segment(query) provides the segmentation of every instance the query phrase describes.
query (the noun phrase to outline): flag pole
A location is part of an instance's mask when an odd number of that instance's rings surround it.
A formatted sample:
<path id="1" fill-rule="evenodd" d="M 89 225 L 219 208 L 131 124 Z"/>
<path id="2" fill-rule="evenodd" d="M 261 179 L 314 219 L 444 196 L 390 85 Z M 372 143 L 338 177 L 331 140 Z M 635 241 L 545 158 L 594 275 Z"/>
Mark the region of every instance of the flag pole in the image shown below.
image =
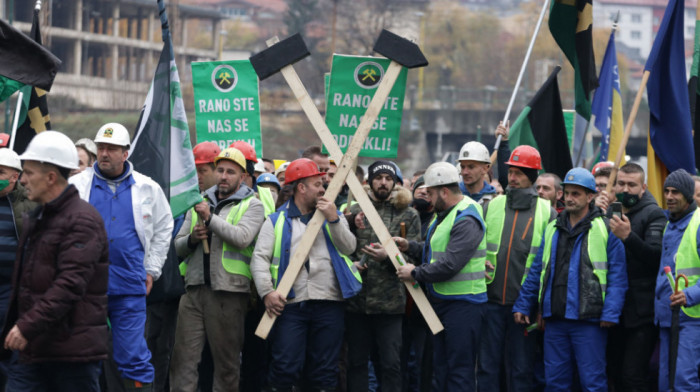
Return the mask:
<path id="1" fill-rule="evenodd" d="M 18 92 L 15 114 L 13 120 L 12 129 L 11 133 L 9 149 L 14 150 L 15 139 L 18 126 L 18 122 L 22 104 L 23 98 L 23 91 Z"/>
<path id="2" fill-rule="evenodd" d="M 618 171 L 618 167 L 620 163 L 630 136 L 631 130 L 635 120 L 650 74 L 650 70 L 645 70 L 642 78 L 641 83 L 633 104 L 625 129 L 624 135 L 617 152 L 615 162 L 610 174 L 610 178 L 606 187 L 606 192 L 610 195 Z"/>
<path id="3" fill-rule="evenodd" d="M 502 122 L 505 126 L 509 117 L 519 88 L 532 52 L 534 47 L 535 42 L 543 20 L 550 2 L 550 0 L 545 0 L 537 23 L 519 73 L 517 80 L 504 116 Z M 502 137 L 503 136 L 499 135 L 494 146 L 494 151 L 491 156 L 491 160 L 492 164 L 495 163 L 498 149 L 499 149 Z"/>

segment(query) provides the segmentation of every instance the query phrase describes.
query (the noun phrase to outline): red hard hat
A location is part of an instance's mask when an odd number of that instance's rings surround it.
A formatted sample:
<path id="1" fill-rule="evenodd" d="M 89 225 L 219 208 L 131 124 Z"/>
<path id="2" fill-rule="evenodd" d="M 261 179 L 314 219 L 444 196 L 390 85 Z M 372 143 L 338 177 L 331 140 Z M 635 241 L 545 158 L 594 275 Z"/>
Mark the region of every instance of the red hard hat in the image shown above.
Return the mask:
<path id="1" fill-rule="evenodd" d="M 604 162 L 600 162 L 593 166 L 591 172 L 594 176 L 600 169 L 605 168 L 612 168 L 614 165 L 614 163 L 609 161 L 602 161 Z"/>
<path id="2" fill-rule="evenodd" d="M 220 154 L 221 150 L 217 144 L 213 142 L 202 142 L 193 147 L 193 152 L 195 160 L 195 165 L 210 163 L 214 163 L 216 157 Z"/>
<path id="3" fill-rule="evenodd" d="M 257 158 L 256 153 L 254 147 L 245 141 L 240 140 L 236 141 L 229 145 L 230 148 L 235 148 L 242 152 L 246 160 L 251 161 L 257 164 Z"/>
<path id="4" fill-rule="evenodd" d="M 311 177 L 319 175 L 323 175 L 323 173 L 319 171 L 317 164 L 313 161 L 307 158 L 301 158 L 291 162 L 287 168 L 285 173 L 285 185 L 289 184 L 300 179 Z"/>
<path id="5" fill-rule="evenodd" d="M 534 147 L 527 145 L 520 145 L 513 150 L 509 160 L 506 164 L 512 166 L 533 169 L 539 170 L 542 169 L 541 162 L 541 158 L 539 152 Z"/>
<path id="6" fill-rule="evenodd" d="M 0 133 L 0 147 L 7 147 L 9 142 L 10 137 L 11 136 L 6 133 Z"/>

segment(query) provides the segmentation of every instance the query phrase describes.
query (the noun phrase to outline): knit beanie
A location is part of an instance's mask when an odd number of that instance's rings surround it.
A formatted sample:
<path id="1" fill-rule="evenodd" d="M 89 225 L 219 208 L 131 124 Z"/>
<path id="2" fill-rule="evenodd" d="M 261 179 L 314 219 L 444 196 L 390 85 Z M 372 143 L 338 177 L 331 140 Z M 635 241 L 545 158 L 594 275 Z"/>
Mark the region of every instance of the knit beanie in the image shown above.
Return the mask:
<path id="1" fill-rule="evenodd" d="M 672 187 L 678 190 L 685 198 L 689 202 L 693 202 L 694 198 L 695 184 L 693 179 L 689 173 L 683 169 L 678 169 L 668 175 L 664 183 L 664 188 L 668 187 Z"/>
<path id="2" fill-rule="evenodd" d="M 416 190 L 421 186 L 425 184 L 425 181 L 424 176 L 421 175 L 416 181 L 413 186 L 413 192 L 415 193 Z"/>
<path id="3" fill-rule="evenodd" d="M 394 182 L 397 182 L 397 176 L 396 171 L 394 165 L 390 162 L 382 160 L 379 160 L 370 165 L 368 169 L 368 181 L 370 185 L 374 178 L 380 174 L 386 173 L 391 176 Z"/>
<path id="4" fill-rule="evenodd" d="M 539 174 L 537 169 L 528 168 L 517 166 L 510 166 L 509 164 L 509 167 L 517 168 L 525 174 L 533 185 L 534 185 L 536 181 Z"/>

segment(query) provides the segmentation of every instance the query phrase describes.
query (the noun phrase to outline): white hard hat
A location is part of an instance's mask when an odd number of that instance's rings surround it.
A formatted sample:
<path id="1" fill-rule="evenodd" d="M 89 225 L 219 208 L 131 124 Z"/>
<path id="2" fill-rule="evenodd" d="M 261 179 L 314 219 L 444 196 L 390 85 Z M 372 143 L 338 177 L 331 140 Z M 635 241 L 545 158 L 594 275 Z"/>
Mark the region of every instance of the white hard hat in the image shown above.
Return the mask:
<path id="1" fill-rule="evenodd" d="M 458 171 L 455 166 L 447 162 L 438 162 L 430 165 L 424 175 L 425 184 L 419 188 L 424 188 L 458 183 L 461 179 Z"/>
<path id="2" fill-rule="evenodd" d="M 468 160 L 476 161 L 486 163 L 491 163 L 490 156 L 489 152 L 486 146 L 479 142 L 473 141 L 464 144 L 460 150 L 458 159 L 459 161 Z"/>
<path id="3" fill-rule="evenodd" d="M 26 150 L 19 158 L 24 161 L 28 160 L 48 163 L 68 169 L 79 169 L 78 162 L 79 162 L 77 150 L 72 141 L 64 134 L 56 131 L 48 130 L 39 133 L 32 138 Z"/>
<path id="4" fill-rule="evenodd" d="M 12 168 L 17 170 L 22 171 L 21 161 L 17 153 L 12 150 L 8 148 L 0 148 L 0 166 L 4 166 Z"/>
<path id="5" fill-rule="evenodd" d="M 254 164 L 254 172 L 261 172 L 261 173 L 266 171 L 265 168 L 265 164 L 263 160 L 262 159 L 258 159 L 257 163 Z"/>
<path id="6" fill-rule="evenodd" d="M 86 150 L 91 154 L 96 156 L 97 154 L 97 149 L 96 145 L 94 141 L 88 138 L 82 138 L 77 141 L 76 140 L 75 146 L 78 147 L 82 147 Z"/>
<path id="7" fill-rule="evenodd" d="M 103 143 L 122 146 L 125 147 L 130 145 L 130 137 L 129 133 L 126 128 L 122 125 L 118 123 L 107 123 L 101 127 L 98 131 L 94 141 L 96 143 Z"/>

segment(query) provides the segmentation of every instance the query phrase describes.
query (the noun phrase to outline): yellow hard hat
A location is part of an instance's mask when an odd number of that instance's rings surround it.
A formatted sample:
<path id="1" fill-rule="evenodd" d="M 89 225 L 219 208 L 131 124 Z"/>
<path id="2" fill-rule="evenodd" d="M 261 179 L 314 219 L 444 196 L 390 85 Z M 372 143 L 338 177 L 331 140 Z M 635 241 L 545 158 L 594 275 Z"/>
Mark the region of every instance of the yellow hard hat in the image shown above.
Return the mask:
<path id="1" fill-rule="evenodd" d="M 246 169 L 246 160 L 242 152 L 235 148 L 230 147 L 221 151 L 221 153 L 214 159 L 215 165 L 222 159 L 231 161 L 237 164 L 245 171 Z"/>

